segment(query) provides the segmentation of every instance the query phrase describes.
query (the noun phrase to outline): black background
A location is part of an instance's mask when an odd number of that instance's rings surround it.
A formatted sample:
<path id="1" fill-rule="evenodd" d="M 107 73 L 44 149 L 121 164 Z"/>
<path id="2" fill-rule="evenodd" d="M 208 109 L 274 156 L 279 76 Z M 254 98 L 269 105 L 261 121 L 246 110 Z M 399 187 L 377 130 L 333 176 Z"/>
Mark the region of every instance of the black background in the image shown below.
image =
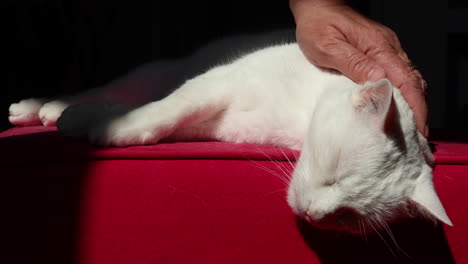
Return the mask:
<path id="1" fill-rule="evenodd" d="M 4 20 L 3 41 L 6 45 L 2 50 L 4 81 L 0 103 L 0 130 L 12 127 L 7 121 L 9 104 L 30 97 L 48 97 L 59 94 L 78 92 L 109 82 L 139 65 L 153 60 L 186 56 L 210 40 L 237 33 L 251 33 L 267 31 L 285 27 L 294 28 L 294 21 L 286 0 L 189 1 L 125 0 L 16 0 L 12 1 L 2 1 L 1 8 Z M 440 0 L 424 1 L 361 1 L 351 1 L 360 12 L 390 27 L 397 32 L 404 48 L 429 83 L 429 93 L 430 127 L 436 130 L 460 131 L 467 128 L 468 96 L 468 20 L 468 1 L 444 1 Z"/>

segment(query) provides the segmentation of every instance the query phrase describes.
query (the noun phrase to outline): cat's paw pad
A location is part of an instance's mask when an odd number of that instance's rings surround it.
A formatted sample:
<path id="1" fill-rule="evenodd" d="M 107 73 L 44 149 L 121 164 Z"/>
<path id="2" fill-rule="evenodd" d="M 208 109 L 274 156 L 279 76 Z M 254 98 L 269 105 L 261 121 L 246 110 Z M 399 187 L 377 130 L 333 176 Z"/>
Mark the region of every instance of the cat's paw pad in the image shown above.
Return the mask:
<path id="1" fill-rule="evenodd" d="M 39 112 L 41 108 L 47 100 L 45 99 L 26 99 L 19 102 L 11 104 L 9 108 L 9 120 L 11 124 L 19 126 L 28 126 L 41 125 L 42 123 L 39 117 Z"/>
<path id="2" fill-rule="evenodd" d="M 62 113 L 69 105 L 69 104 L 63 101 L 56 100 L 47 103 L 42 106 L 38 114 L 40 120 L 44 126 L 52 126 L 56 125 L 58 119 Z"/>

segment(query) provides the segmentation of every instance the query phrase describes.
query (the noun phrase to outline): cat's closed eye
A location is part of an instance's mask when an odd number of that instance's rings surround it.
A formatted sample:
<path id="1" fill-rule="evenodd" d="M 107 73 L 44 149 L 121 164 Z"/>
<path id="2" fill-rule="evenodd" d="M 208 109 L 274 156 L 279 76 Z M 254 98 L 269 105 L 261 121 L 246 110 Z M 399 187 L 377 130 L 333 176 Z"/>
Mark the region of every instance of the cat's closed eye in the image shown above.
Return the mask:
<path id="1" fill-rule="evenodd" d="M 324 182 L 324 186 L 331 186 L 335 184 L 336 182 L 336 178 L 333 177 L 328 179 Z"/>

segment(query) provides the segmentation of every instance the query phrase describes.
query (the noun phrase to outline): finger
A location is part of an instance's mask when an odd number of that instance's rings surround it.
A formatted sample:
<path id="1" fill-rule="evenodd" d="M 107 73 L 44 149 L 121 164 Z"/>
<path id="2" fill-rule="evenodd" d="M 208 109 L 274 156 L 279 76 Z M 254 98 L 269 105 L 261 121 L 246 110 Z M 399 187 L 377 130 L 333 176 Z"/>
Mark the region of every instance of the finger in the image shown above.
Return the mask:
<path id="1" fill-rule="evenodd" d="M 400 58 L 401 59 L 408 65 L 412 65 L 412 63 L 405 52 L 402 50 L 397 50 L 397 54 Z"/>
<path id="2" fill-rule="evenodd" d="M 378 81 L 386 76 L 384 68 L 360 51 L 349 44 L 348 42 L 339 40 L 333 40 L 335 42 L 324 45 L 320 48 L 321 52 L 318 56 L 315 56 L 319 66 L 330 68 L 337 70 L 357 83 L 363 83 L 367 81 Z"/>
<path id="3" fill-rule="evenodd" d="M 424 96 L 422 90 L 415 89 L 411 84 L 404 84 L 400 88 L 403 96 L 413 111 L 415 121 L 417 127 L 421 134 L 422 134 L 427 138 L 429 133 L 427 123 L 427 117 L 428 113 L 426 101 Z"/>
<path id="4" fill-rule="evenodd" d="M 392 50 L 387 50 L 371 55 L 370 56 L 385 69 L 387 76 L 392 83 L 394 85 L 401 90 L 402 95 L 410 107 L 412 109 L 418 130 L 425 136 L 428 136 L 427 117 L 428 112 L 425 97 L 425 91 L 426 85 L 420 73 L 412 68 L 408 63 Z"/>

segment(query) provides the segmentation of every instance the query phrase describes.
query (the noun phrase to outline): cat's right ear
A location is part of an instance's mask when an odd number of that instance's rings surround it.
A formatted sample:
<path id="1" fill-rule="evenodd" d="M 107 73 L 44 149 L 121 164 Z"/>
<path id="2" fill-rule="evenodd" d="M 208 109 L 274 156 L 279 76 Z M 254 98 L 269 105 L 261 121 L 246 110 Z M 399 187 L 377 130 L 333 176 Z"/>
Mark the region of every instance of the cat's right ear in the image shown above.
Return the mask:
<path id="1" fill-rule="evenodd" d="M 376 126 L 380 128 L 384 127 L 387 120 L 391 111 L 392 99 L 393 91 L 393 87 L 391 83 L 388 79 L 382 79 L 374 83 L 367 83 L 360 89 L 355 92 L 352 97 L 352 102 L 355 109 L 357 113 L 365 119 L 370 121 Z"/>

